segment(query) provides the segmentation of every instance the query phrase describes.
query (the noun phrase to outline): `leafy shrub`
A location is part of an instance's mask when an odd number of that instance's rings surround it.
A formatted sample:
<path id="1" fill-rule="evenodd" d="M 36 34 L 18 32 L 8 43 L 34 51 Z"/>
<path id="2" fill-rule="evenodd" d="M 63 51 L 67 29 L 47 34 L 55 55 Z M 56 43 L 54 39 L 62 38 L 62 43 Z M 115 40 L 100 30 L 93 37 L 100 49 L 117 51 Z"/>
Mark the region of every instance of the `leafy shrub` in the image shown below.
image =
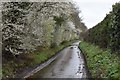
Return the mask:
<path id="1" fill-rule="evenodd" d="M 118 78 L 120 79 L 119 73 L 120 75 L 119 68 L 119 56 L 118 56 L 115 54 L 109 54 L 110 50 L 108 49 L 104 49 L 104 50 L 100 48 L 99 47 L 92 44 L 87 43 L 85 42 L 81 42 L 80 44 L 80 48 L 81 48 L 86 57 L 88 67 L 91 73 L 93 78 L 113 78 L 118 79 Z"/>

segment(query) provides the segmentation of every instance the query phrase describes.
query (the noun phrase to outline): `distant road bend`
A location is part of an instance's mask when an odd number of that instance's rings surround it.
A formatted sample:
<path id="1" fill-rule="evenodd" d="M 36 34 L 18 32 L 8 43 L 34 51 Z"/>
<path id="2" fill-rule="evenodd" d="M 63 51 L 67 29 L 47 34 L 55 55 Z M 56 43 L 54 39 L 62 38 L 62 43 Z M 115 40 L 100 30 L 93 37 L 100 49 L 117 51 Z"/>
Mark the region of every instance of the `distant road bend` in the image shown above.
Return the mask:
<path id="1" fill-rule="evenodd" d="M 86 75 L 86 71 L 84 65 L 85 67 L 84 62 L 84 60 L 82 56 L 81 57 L 81 52 L 79 48 L 78 48 L 80 41 L 75 43 L 74 43 L 70 46 L 64 49 L 60 52 L 60 56 L 54 61 L 49 65 L 38 72 L 32 76 L 30 77 L 35 78 L 84 78 L 88 77 Z"/>

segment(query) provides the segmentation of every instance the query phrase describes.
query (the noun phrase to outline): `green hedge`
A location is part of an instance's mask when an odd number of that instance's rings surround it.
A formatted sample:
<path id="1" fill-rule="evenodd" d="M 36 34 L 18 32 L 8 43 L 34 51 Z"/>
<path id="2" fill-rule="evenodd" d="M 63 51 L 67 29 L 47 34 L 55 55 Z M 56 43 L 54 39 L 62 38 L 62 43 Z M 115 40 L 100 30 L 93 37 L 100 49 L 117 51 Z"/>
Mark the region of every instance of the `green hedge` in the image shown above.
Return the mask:
<path id="1" fill-rule="evenodd" d="M 112 8 L 113 8 L 111 12 L 108 14 L 106 16 L 103 20 L 92 28 L 87 31 L 88 32 L 84 34 L 86 35 L 84 38 L 85 41 L 96 44 L 97 45 L 98 45 L 103 48 L 110 48 L 111 52 L 111 53 L 115 53 L 120 54 L 120 3 L 116 3 Z"/>

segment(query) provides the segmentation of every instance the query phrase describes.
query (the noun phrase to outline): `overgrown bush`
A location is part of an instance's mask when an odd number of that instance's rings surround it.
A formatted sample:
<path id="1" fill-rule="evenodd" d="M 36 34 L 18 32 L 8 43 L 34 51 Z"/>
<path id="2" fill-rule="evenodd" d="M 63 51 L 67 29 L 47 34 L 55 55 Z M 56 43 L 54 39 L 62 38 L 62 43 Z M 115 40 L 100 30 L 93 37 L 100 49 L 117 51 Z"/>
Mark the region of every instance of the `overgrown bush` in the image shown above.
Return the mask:
<path id="1" fill-rule="evenodd" d="M 113 5 L 113 10 L 108 14 L 106 16 L 103 20 L 104 21 L 102 21 L 92 28 L 90 29 L 85 33 L 84 34 L 85 37 L 84 38 L 85 41 L 90 42 L 94 44 L 98 45 L 103 48 L 110 48 L 112 52 L 109 53 L 120 53 L 120 3 L 115 3 L 117 4 Z"/>
<path id="2" fill-rule="evenodd" d="M 112 53 L 120 53 L 120 3 L 115 3 L 117 4 L 113 5 L 113 9 L 111 19 L 111 27 L 110 40 L 110 46 Z"/>
<path id="3" fill-rule="evenodd" d="M 84 42 L 81 42 L 80 45 L 81 50 L 82 50 L 85 55 L 87 61 L 87 65 L 90 72 L 92 76 L 92 78 L 98 78 L 96 79 L 100 78 L 113 79 L 119 80 L 120 78 L 119 73 L 120 75 L 119 68 L 119 62 L 120 64 L 119 60 L 119 56 L 118 56 L 115 54 L 110 54 L 109 55 L 110 51 L 109 49 L 104 49 L 104 50 L 102 49 L 98 46 Z"/>

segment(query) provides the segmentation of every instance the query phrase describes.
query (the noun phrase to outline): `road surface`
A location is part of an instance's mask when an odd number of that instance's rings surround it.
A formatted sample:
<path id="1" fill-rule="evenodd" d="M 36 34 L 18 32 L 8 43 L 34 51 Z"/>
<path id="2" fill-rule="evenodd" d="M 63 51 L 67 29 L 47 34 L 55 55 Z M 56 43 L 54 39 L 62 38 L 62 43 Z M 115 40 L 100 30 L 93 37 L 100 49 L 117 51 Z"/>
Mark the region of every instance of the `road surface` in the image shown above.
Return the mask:
<path id="1" fill-rule="evenodd" d="M 60 52 L 60 56 L 48 66 L 38 72 L 32 76 L 30 77 L 35 78 L 86 78 L 87 76 L 86 77 L 86 72 L 83 58 L 81 56 L 81 52 L 78 47 L 79 43 L 80 42 L 75 42 L 77 43 L 74 43 L 69 47 L 66 48 Z"/>

